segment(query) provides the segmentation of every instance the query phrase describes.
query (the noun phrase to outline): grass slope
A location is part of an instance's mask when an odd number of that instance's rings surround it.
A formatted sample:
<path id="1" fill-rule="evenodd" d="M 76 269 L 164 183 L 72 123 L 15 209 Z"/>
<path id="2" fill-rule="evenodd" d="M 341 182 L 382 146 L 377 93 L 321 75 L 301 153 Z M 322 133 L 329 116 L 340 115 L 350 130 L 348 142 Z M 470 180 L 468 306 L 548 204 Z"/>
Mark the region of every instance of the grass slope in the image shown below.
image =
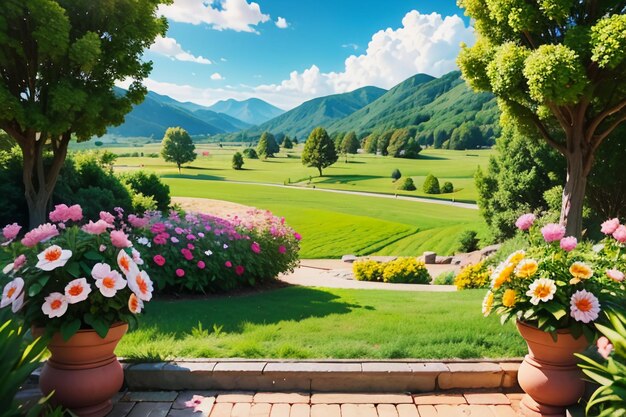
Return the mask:
<path id="1" fill-rule="evenodd" d="M 126 335 L 115 352 L 120 356 L 138 359 L 161 359 L 177 357 L 302 358 L 370 358 L 385 359 L 408 358 L 431 359 L 520 357 L 525 351 L 523 340 L 518 336 L 513 325 L 501 326 L 497 317 L 482 318 L 480 306 L 485 291 L 479 290 L 451 293 L 430 293 L 291 287 L 258 294 L 210 299 L 171 301 L 154 301 L 148 304 L 139 329 Z M 199 322 L 204 330 L 199 330 Z"/>

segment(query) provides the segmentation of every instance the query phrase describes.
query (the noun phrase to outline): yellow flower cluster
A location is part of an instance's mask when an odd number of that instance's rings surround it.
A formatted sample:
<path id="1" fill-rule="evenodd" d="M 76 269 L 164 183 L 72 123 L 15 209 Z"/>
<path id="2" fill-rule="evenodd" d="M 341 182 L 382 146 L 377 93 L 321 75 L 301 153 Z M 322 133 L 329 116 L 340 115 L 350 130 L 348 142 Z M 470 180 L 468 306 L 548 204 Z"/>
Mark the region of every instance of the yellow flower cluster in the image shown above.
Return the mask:
<path id="1" fill-rule="evenodd" d="M 489 272 L 482 261 L 475 264 L 471 264 L 462 269 L 460 273 L 456 276 L 454 284 L 459 290 L 463 289 L 484 288 L 488 286 L 489 282 Z"/>
<path id="2" fill-rule="evenodd" d="M 424 262 L 420 261 L 415 258 L 405 257 L 401 257 L 389 262 L 381 263 L 371 260 L 358 261 L 353 263 L 353 272 L 356 279 L 364 281 L 378 281 L 404 283 L 419 283 L 426 284 L 430 283 L 431 278 L 425 266 Z"/>
<path id="3" fill-rule="evenodd" d="M 357 261 L 353 263 L 353 272 L 356 279 L 362 281 L 377 281 L 382 279 L 382 273 L 384 268 L 384 264 L 378 262 L 373 260 L 364 260 L 362 261 Z"/>

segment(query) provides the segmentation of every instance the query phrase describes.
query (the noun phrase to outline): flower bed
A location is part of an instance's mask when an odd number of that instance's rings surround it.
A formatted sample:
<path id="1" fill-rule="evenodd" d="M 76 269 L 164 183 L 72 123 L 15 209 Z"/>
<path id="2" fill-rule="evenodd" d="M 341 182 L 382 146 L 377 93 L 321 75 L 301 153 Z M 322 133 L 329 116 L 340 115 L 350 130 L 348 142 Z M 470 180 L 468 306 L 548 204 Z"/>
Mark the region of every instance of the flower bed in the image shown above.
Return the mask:
<path id="1" fill-rule="evenodd" d="M 380 281 L 394 283 L 405 283 L 430 284 L 431 278 L 425 266 L 424 262 L 420 261 L 415 258 L 405 257 L 401 257 L 388 262 L 381 263 L 371 260 L 358 261 L 353 263 L 353 272 L 357 280 L 372 281 Z"/>

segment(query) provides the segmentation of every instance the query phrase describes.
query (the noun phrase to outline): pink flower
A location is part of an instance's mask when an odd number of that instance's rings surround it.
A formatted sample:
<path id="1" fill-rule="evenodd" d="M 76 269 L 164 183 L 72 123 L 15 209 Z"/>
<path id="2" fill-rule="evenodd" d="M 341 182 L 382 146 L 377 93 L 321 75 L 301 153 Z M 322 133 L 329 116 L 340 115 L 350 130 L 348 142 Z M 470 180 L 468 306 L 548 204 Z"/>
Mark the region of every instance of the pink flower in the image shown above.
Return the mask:
<path id="1" fill-rule="evenodd" d="M 183 233 L 183 229 L 179 227 L 176 227 L 175 229 L 175 233 L 180 235 L 181 234 Z"/>
<path id="2" fill-rule="evenodd" d="M 185 276 L 185 272 L 184 270 L 179 268 L 175 272 L 178 277 L 183 277 Z"/>
<path id="3" fill-rule="evenodd" d="M 127 248 L 132 246 L 131 242 L 128 239 L 127 235 L 122 231 L 115 230 L 110 233 L 111 242 L 115 247 L 120 248 Z"/>
<path id="4" fill-rule="evenodd" d="M 609 269 L 607 270 L 606 271 L 606 275 L 611 279 L 617 282 L 619 282 L 623 281 L 625 277 L 623 273 L 620 271 L 616 269 Z"/>
<path id="5" fill-rule="evenodd" d="M 79 205 L 73 205 L 69 207 L 65 204 L 55 205 L 55 210 L 50 213 L 50 220 L 54 222 L 66 222 L 70 220 L 75 221 L 79 221 L 83 218 L 82 209 Z"/>
<path id="6" fill-rule="evenodd" d="M 575 249 L 577 245 L 577 240 L 575 237 L 569 236 L 571 237 L 565 237 L 560 240 L 560 247 L 564 250 L 568 252 L 569 252 Z"/>
<path id="7" fill-rule="evenodd" d="M 23 253 L 22 255 L 20 255 L 14 260 L 13 265 L 13 269 L 14 271 L 18 271 L 26 262 L 26 257 Z"/>
<path id="8" fill-rule="evenodd" d="M 231 261 L 227 261 L 226 260 L 225 265 L 227 268 L 231 268 L 232 267 L 232 263 Z"/>
<path id="9" fill-rule="evenodd" d="M 18 234 L 22 227 L 17 224 L 18 223 L 14 223 L 8 225 L 3 228 L 3 235 L 5 239 L 9 240 L 13 240 Z"/>
<path id="10" fill-rule="evenodd" d="M 91 219 L 88 224 L 85 224 L 82 228 L 82 230 L 89 234 L 95 235 L 99 235 L 105 232 L 109 228 L 113 226 L 101 219 L 94 223 Z"/>
<path id="11" fill-rule="evenodd" d="M 137 228 L 142 228 L 146 227 L 149 223 L 149 218 L 143 217 L 139 217 L 135 215 L 132 214 L 128 216 L 128 221 L 131 225 L 132 227 Z"/>
<path id="12" fill-rule="evenodd" d="M 166 244 L 169 237 L 169 234 L 165 233 L 158 233 L 153 239 L 154 243 L 158 245 L 164 245 Z"/>
<path id="13" fill-rule="evenodd" d="M 105 211 L 101 211 L 99 214 L 100 219 L 106 222 L 106 223 L 113 224 L 115 220 L 115 217 L 110 213 Z"/>
<path id="14" fill-rule="evenodd" d="M 198 235 L 200 238 L 204 238 L 205 236 L 205 234 L 201 232 L 199 232 Z"/>
<path id="15" fill-rule="evenodd" d="M 100 253 L 101 252 L 104 252 L 106 250 L 106 246 L 103 244 L 101 244 L 99 248 Z"/>
<path id="16" fill-rule="evenodd" d="M 204 269 L 206 266 L 205 262 L 201 260 L 199 262 L 198 260 L 197 267 L 200 269 Z"/>
<path id="17" fill-rule="evenodd" d="M 597 346 L 598 352 L 604 359 L 608 359 L 613 349 L 613 346 L 608 339 L 604 335 L 597 340 Z"/>
<path id="18" fill-rule="evenodd" d="M 153 260 L 157 265 L 161 267 L 165 264 L 166 260 L 162 255 L 155 255 L 153 258 Z"/>
<path id="19" fill-rule="evenodd" d="M 188 249 L 190 250 L 194 250 L 195 248 L 196 247 L 192 244 L 190 242 L 187 246 Z"/>
<path id="20" fill-rule="evenodd" d="M 541 229 L 541 232 L 546 242 L 551 242 L 559 240 L 563 238 L 566 231 L 564 226 L 557 224 L 552 223 L 548 224 Z"/>
<path id="21" fill-rule="evenodd" d="M 235 267 L 235 273 L 239 276 L 243 275 L 245 271 L 245 268 L 243 266 L 239 265 Z"/>
<path id="22" fill-rule="evenodd" d="M 606 235 L 612 235 L 617 229 L 620 225 L 619 219 L 615 218 L 602 222 L 601 227 L 601 232 Z"/>
<path id="23" fill-rule="evenodd" d="M 286 247 L 284 245 L 280 245 L 278 250 L 280 254 L 285 254 L 287 251 Z"/>
<path id="24" fill-rule="evenodd" d="M 173 235 L 170 239 L 172 243 L 179 243 L 179 239 L 174 236 Z"/>
<path id="25" fill-rule="evenodd" d="M 196 240 L 196 236 L 192 234 L 187 234 L 187 237 L 186 235 L 187 240 Z"/>
<path id="26" fill-rule="evenodd" d="M 302 237 L 299 233 L 295 232 L 294 234 L 294 238 L 298 241 L 299 241 L 303 238 Z"/>
<path id="27" fill-rule="evenodd" d="M 626 226 L 622 225 L 620 225 L 612 234 L 615 239 L 619 242 L 622 243 L 626 243 Z"/>
<path id="28" fill-rule="evenodd" d="M 166 230 L 166 228 L 164 224 L 162 223 L 156 223 L 152 225 L 151 229 L 150 229 L 152 233 L 159 234 L 164 233 Z"/>
<path id="29" fill-rule="evenodd" d="M 190 250 L 186 248 L 184 248 L 180 250 L 186 260 L 192 260 L 193 258 L 193 256 Z"/>
<path id="30" fill-rule="evenodd" d="M 254 253 L 259 254 L 261 252 L 261 248 L 259 244 L 257 242 L 253 242 L 251 245 L 251 249 Z"/>
<path id="31" fill-rule="evenodd" d="M 46 241 L 51 238 L 59 235 L 58 230 L 54 224 L 46 223 L 28 232 L 21 241 L 22 245 L 29 247 L 33 247 L 39 243 Z"/>
<path id="32" fill-rule="evenodd" d="M 536 218 L 534 214 L 530 213 L 522 215 L 518 218 L 515 224 L 518 229 L 524 231 L 530 229 L 530 228 L 533 224 Z"/>

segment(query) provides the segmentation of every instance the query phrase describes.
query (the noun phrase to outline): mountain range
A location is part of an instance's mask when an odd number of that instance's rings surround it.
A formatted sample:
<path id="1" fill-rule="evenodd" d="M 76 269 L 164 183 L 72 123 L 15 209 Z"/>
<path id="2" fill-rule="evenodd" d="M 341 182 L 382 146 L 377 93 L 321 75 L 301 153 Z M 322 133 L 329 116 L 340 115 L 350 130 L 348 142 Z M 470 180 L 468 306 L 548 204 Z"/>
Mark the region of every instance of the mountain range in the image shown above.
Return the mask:
<path id="1" fill-rule="evenodd" d="M 284 113 L 285 111 L 266 102 L 257 98 L 251 98 L 243 101 L 239 101 L 232 99 L 220 101 L 207 108 L 218 113 L 222 113 L 240 120 L 251 125 L 259 125 Z"/>

